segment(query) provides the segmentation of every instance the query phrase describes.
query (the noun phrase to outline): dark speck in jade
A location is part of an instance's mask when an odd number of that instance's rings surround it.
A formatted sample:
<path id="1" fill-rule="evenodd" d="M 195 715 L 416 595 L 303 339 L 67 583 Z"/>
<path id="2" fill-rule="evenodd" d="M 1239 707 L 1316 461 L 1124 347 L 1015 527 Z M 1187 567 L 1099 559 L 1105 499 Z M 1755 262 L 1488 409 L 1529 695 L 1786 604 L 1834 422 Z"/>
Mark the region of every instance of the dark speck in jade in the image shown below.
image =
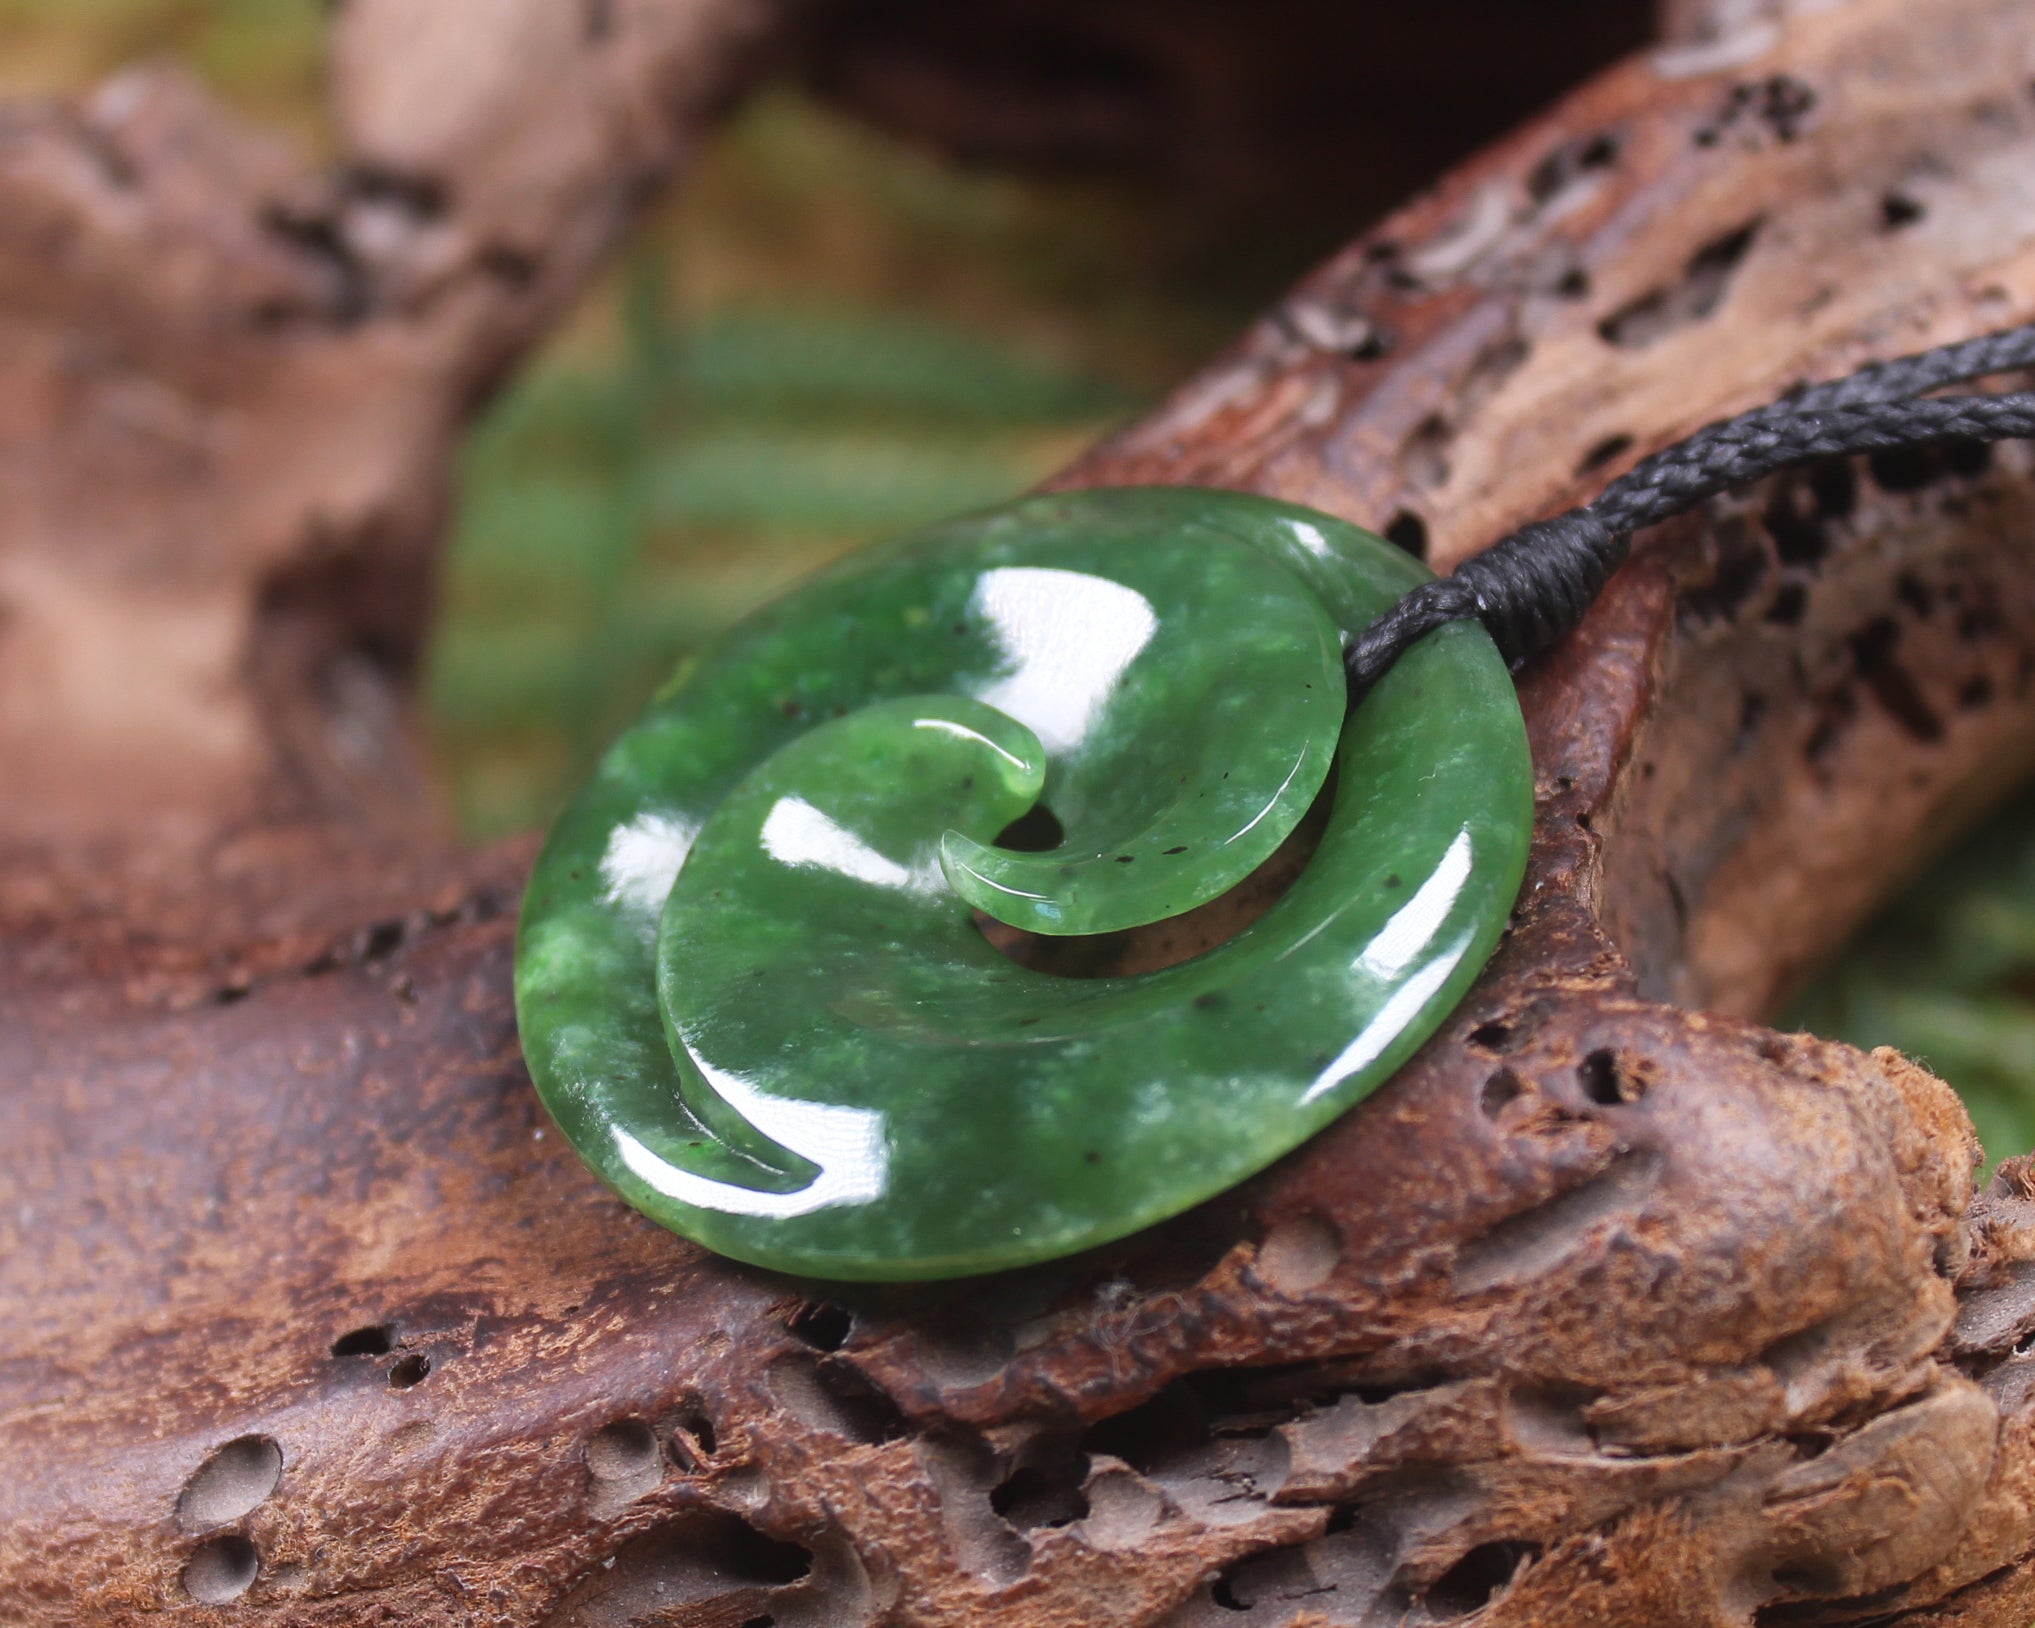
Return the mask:
<path id="1" fill-rule="evenodd" d="M 1263 1168 L 1370 1093 L 1433 1031 L 1493 950 L 1521 881 L 1531 820 L 1531 766 L 1510 677 L 1481 629 L 1454 625 L 1422 642 L 1346 717 L 1340 640 L 1426 574 L 1391 544 L 1324 514 L 1236 493 L 1169 488 L 1108 490 L 1031 498 L 852 558 L 751 618 L 676 678 L 617 743 L 553 832 L 533 876 L 518 937 L 517 994 L 524 1049 L 545 1104 L 581 1154 L 630 1204 L 715 1251 L 780 1270 L 827 1278 L 906 1280 L 994 1271 L 1085 1249 L 1175 1214 Z M 1157 921 L 1212 899 L 1264 862 L 1313 802 L 1339 753 L 1339 771 L 1320 847 L 1287 894 L 1238 936 L 1185 964 L 1128 978 L 1066 979 L 1009 962 L 976 929 L 971 908 L 1037 933 L 1095 933 Z M 1044 853 L 997 846 L 998 834 L 1043 801 L 1065 839 Z"/>

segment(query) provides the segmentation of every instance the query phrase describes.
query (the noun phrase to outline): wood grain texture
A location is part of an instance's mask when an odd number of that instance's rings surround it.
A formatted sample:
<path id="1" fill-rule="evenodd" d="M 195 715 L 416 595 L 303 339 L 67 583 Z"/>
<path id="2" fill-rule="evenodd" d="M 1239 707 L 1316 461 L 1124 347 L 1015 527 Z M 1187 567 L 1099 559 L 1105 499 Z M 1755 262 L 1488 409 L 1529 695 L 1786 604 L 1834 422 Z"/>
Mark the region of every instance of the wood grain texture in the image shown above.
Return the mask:
<path id="1" fill-rule="evenodd" d="M 10 788 L 0 818 L 10 913 L 69 917 L 91 900 L 136 923 L 162 913 L 216 914 L 217 891 L 264 869 L 221 850 L 229 833 L 271 842 L 290 823 L 393 855 L 436 827 L 409 696 L 432 598 L 456 438 L 491 385 L 551 326 L 734 95 L 753 80 L 780 25 L 771 0 L 671 0 L 624 6 L 509 0 L 428 8 L 355 0 L 335 28 L 333 82 L 340 164 L 319 171 L 228 117 L 173 69 L 125 74 L 79 103 L 0 111 L 0 705 L 0 745 Z"/>
<path id="2" fill-rule="evenodd" d="M 599 1189 L 546 1128 L 517 1056 L 509 1002 L 510 918 L 528 847 L 448 859 L 403 815 L 370 863 L 285 805 L 204 822 L 205 875 L 162 878 L 158 895 L 204 901 L 132 924 L 110 897 L 93 915 L 13 874 L 0 891 L 0 1059 L 9 1149 L 0 1164 L 0 1621 L 576 1625 L 1385 1625 L 1715 1628 L 1861 1622 L 2019 1628 L 2035 1591 L 2035 1167 L 2016 1163 L 1975 1194 L 1970 1126 L 1948 1087 L 1900 1058 L 1767 1031 L 1755 1017 L 1920 856 L 1920 843 L 2027 765 L 2035 738 L 2035 490 L 2027 448 L 1831 466 L 1738 495 L 1648 536 L 1583 628 L 1522 681 L 1541 783 L 1536 853 L 1513 933 L 1472 999 L 1390 1088 L 1256 1183 L 1098 1256 L 982 1283 L 850 1295 L 727 1266 L 640 1221 Z M 1446 563 L 1707 419 L 1865 359 L 2035 316 L 2035 29 L 2016 0 L 1877 0 L 1798 12 L 1706 59 L 1677 44 L 1614 68 L 1349 247 L 1166 404 L 1070 471 L 1069 482 L 1206 481 L 1280 494 L 1392 529 Z M 449 108 L 445 128 L 375 139 L 392 173 L 498 139 Z M 455 279 L 446 310 L 471 302 L 476 357 L 504 359 L 523 319 Z M 228 264 L 264 287 L 303 268 L 262 241 Z M 200 202 L 250 162 L 223 137 Z M 232 244 L 247 193 L 194 235 Z M 475 215 L 518 243 L 515 197 Z M 193 503 L 238 489 L 200 467 Z"/>

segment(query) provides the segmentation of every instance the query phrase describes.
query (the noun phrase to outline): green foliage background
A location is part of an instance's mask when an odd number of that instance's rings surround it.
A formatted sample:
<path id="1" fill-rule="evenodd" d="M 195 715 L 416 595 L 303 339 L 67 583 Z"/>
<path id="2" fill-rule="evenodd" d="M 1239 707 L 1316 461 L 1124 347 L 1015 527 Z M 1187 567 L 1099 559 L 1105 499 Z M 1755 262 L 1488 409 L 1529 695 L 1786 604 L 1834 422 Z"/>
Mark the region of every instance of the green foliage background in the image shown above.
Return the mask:
<path id="1" fill-rule="evenodd" d="M 435 728 L 464 824 L 476 837 L 533 826 L 548 818 L 603 741 L 683 653 L 808 569 L 864 539 L 1017 493 L 1189 369 L 1311 257 L 1310 224 L 1246 232 L 1127 190 L 974 173 L 859 129 L 790 94 L 772 94 L 743 114 L 618 271 L 473 432 L 429 686 Z M 1800 999 L 1787 1020 L 1862 1045 L 1896 1045 L 1959 1085 L 1992 1156 L 2035 1148 L 2035 797 L 2005 809 L 1931 870 Z M 0 0 L 0 95 L 72 89 L 136 59 L 174 55 L 236 104 L 315 150 L 321 143 L 321 0 Z"/>

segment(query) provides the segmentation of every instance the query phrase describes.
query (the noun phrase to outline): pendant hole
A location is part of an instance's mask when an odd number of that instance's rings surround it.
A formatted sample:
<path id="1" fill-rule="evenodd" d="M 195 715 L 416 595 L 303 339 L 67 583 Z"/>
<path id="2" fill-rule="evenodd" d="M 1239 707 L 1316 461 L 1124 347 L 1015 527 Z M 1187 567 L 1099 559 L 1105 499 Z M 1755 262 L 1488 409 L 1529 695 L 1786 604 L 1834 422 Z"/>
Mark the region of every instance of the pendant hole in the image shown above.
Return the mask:
<path id="1" fill-rule="evenodd" d="M 429 1357 L 420 1352 L 411 1352 L 401 1357 L 388 1371 L 388 1384 L 395 1389 L 409 1389 L 420 1383 L 432 1371 Z"/>
<path id="2" fill-rule="evenodd" d="M 1218 897 L 1177 916 L 1115 933 L 1058 936 L 1029 933 L 975 911 L 974 922 L 987 941 L 1008 959 L 1034 971 L 1075 978 L 1127 977 L 1181 964 L 1235 937 L 1270 910 L 1299 876 L 1319 844 L 1334 806 L 1337 768 L 1334 764 L 1309 810 L 1277 850 L 1258 869 Z M 998 840 L 1001 846 L 1013 846 L 1007 838 L 1024 820 L 1018 821 Z"/>
<path id="3" fill-rule="evenodd" d="M 1058 818 L 1042 801 L 1010 823 L 995 837 L 995 846 L 1012 851 L 1026 853 L 1046 852 L 1060 847 L 1066 839 L 1064 829 Z"/>

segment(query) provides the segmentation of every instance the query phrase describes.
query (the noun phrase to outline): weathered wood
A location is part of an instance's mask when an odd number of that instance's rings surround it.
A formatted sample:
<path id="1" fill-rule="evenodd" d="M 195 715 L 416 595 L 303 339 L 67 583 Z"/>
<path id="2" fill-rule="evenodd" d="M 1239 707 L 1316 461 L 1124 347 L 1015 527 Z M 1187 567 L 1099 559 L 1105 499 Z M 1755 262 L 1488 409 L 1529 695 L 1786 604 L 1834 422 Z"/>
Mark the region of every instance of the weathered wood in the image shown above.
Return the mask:
<path id="1" fill-rule="evenodd" d="M 1183 6 L 1178 0 L 894 0 L 852 0 L 819 13 L 799 57 L 806 83 L 819 94 L 889 129 L 980 161 L 1058 172 L 1128 174 L 1182 190 L 1201 206 L 1313 232 L 1323 250 L 1586 76 L 1654 38 L 1653 8 L 1627 0 L 1554 0 L 1554 10 L 1501 0 L 1446 0 L 1427 6 L 1323 6 L 1315 0 L 1228 0 Z M 1683 16 L 1673 26 L 1700 29 L 1704 20 Z"/>
<path id="2" fill-rule="evenodd" d="M 1900 1059 L 1768 1032 L 1751 1021 L 1964 811 L 2035 753 L 2035 495 L 2026 448 L 1880 463 L 1778 481 L 1651 535 L 1581 632 L 1523 680 L 1542 787 L 1536 856 L 1513 935 L 1468 1005 L 1385 1093 L 1247 1189 L 1114 1251 L 990 1283 L 845 1296 L 723 1265 L 638 1220 L 599 1190 L 546 1128 L 516 1057 L 507 980 L 520 847 L 454 863 L 399 835 L 400 875 L 345 870 L 272 913 L 315 847 L 290 824 L 243 838 L 228 919 L 157 915 L 146 956 L 118 924 L 15 931 L 0 962 L 0 1057 L 10 1144 L 0 1171 L 0 1464 L 0 1621 L 140 1623 L 167 1609 L 295 1624 L 1292 1624 L 1433 1622 L 1717 1628 L 1861 1620 L 2020 1628 L 2035 1604 L 2035 1183 L 2021 1164 L 1974 1197 L 1969 1124 L 1948 1088 Z M 1788 17 L 1732 58 L 1642 55 L 1594 81 L 1341 254 L 1161 410 L 1082 461 L 1069 481 L 1202 480 L 1278 493 L 1386 526 L 1446 563 L 1705 419 L 1862 360 L 2035 315 L 2035 32 L 2018 0 L 1945 0 L 1919 30 L 1907 0 L 1857 0 Z"/>
<path id="3" fill-rule="evenodd" d="M 126 922 L 203 939 L 206 919 L 313 915 L 293 895 L 321 871 L 234 852 L 237 838 L 271 849 L 295 826 L 307 853 L 344 845 L 373 857 L 333 886 L 338 899 L 435 829 L 415 743 L 411 685 L 429 617 L 456 439 L 485 391 L 557 318 L 736 91 L 754 80 L 782 10 L 770 0 L 663 0 L 642 6 L 507 0 L 417 8 L 397 0 L 352 0 L 335 28 L 334 103 L 344 165 L 319 174 L 223 114 L 174 72 L 137 71 L 80 104 L 0 112 L 0 692 L 0 748 L 9 794 L 0 805 L 0 907 L 9 921 L 103 907 Z"/>

